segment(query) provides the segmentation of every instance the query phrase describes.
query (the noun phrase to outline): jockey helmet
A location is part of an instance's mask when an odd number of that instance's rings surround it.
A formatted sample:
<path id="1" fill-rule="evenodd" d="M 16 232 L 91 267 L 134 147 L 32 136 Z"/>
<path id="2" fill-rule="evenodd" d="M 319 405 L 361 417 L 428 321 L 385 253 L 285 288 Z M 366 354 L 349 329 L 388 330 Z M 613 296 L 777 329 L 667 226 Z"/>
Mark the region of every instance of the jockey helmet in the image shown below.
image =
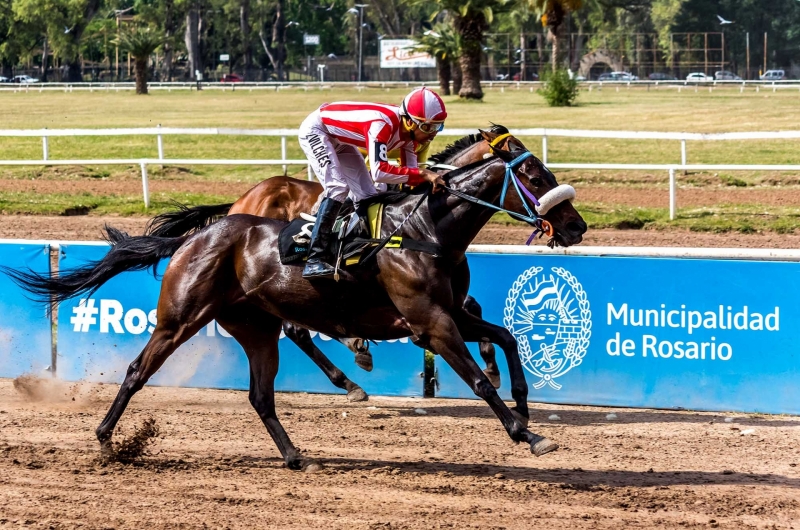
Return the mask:
<path id="1" fill-rule="evenodd" d="M 414 123 L 422 133 L 431 134 L 440 131 L 447 116 L 444 103 L 438 94 L 424 86 L 413 90 L 404 99 L 401 106 L 401 114 Z"/>

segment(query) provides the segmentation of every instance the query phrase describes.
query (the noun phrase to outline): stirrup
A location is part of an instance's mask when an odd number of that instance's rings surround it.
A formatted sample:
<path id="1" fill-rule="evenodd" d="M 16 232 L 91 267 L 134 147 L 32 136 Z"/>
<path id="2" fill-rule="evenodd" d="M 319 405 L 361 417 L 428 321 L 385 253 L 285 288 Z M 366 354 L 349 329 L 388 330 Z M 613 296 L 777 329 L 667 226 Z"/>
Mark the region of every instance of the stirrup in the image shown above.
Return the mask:
<path id="1" fill-rule="evenodd" d="M 302 278 L 311 279 L 334 278 L 335 268 L 321 260 L 316 260 L 307 262 L 302 273 Z"/>

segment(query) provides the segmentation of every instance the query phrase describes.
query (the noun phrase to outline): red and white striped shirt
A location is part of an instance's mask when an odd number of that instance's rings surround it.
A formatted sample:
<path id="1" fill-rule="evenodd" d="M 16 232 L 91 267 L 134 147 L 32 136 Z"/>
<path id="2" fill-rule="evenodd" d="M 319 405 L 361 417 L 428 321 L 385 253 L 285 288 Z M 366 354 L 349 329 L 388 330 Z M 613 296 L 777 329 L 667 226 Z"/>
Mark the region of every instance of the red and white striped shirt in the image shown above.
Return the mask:
<path id="1" fill-rule="evenodd" d="M 400 108 L 394 105 L 359 102 L 339 102 L 322 105 L 319 110 L 322 123 L 331 137 L 342 143 L 365 149 L 368 153 L 372 177 L 375 182 L 396 184 L 401 183 L 417 185 L 423 182 L 417 164 L 416 143 L 410 140 L 401 139 Z M 400 167 L 394 166 L 388 162 L 388 152 L 399 148 L 401 154 Z"/>

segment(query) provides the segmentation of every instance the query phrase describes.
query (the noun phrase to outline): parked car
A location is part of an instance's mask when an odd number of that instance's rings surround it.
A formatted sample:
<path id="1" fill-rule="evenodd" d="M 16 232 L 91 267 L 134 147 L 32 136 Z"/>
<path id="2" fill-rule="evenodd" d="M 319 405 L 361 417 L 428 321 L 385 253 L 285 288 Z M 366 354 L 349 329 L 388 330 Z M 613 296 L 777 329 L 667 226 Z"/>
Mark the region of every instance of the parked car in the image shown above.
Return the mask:
<path id="1" fill-rule="evenodd" d="M 16 83 L 26 84 L 37 83 L 39 82 L 39 79 L 30 77 L 31 76 L 25 75 L 18 75 L 13 78 L 13 82 Z"/>
<path id="2" fill-rule="evenodd" d="M 777 70 L 769 70 L 759 77 L 762 80 L 781 80 L 785 79 L 785 72 L 781 68 Z"/>
<path id="3" fill-rule="evenodd" d="M 635 81 L 639 80 L 639 77 L 632 74 L 628 72 L 620 71 L 615 71 L 617 72 L 612 72 L 612 74 L 616 80 L 623 81 Z"/>
<path id="4" fill-rule="evenodd" d="M 723 71 L 718 71 L 714 73 L 714 80 L 741 80 L 741 77 L 729 71 Z"/>
<path id="5" fill-rule="evenodd" d="M 617 72 L 606 73 L 602 74 L 598 77 L 598 81 L 635 81 L 639 79 L 638 76 L 633 75 L 628 72 L 615 71 Z"/>
<path id="6" fill-rule="evenodd" d="M 1 76 L 0 77 L 0 83 L 9 83 L 11 80 L 8 78 Z"/>
<path id="7" fill-rule="evenodd" d="M 539 76 L 537 73 L 533 73 L 527 72 L 526 75 L 527 81 L 537 81 L 539 80 Z M 513 81 L 520 81 L 520 73 L 518 72 L 512 76 Z"/>
<path id="8" fill-rule="evenodd" d="M 689 81 L 699 82 L 712 81 L 713 78 L 703 73 L 699 72 L 694 72 L 687 75 L 686 80 Z"/>
<path id="9" fill-rule="evenodd" d="M 657 72 L 655 72 L 648 75 L 648 79 L 651 80 L 656 81 L 673 80 L 677 79 L 673 76 L 665 73 Z"/>
<path id="10" fill-rule="evenodd" d="M 244 82 L 242 78 L 236 74 L 224 74 L 220 80 L 220 82 L 225 83 L 237 83 Z"/>

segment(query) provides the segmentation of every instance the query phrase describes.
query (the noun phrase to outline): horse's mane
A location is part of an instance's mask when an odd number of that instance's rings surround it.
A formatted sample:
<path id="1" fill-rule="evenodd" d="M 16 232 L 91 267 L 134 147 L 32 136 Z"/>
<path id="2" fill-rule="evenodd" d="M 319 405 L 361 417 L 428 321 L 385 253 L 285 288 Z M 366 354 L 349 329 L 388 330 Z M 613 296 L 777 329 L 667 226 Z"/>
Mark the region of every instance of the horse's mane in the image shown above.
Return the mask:
<path id="1" fill-rule="evenodd" d="M 359 202 L 359 208 L 365 208 L 374 203 L 394 204 L 412 195 L 420 195 L 430 189 L 431 184 L 426 182 L 411 189 L 393 190 L 383 192 L 365 199 Z M 489 158 L 478 160 L 464 166 L 448 172 L 442 177 L 447 181 L 471 170 L 487 163 L 496 158 L 496 155 Z"/>
<path id="2" fill-rule="evenodd" d="M 458 153 L 482 140 L 481 133 L 475 133 L 457 140 L 453 143 L 446 146 L 444 150 L 428 157 L 430 162 L 436 164 L 444 163 L 448 159 Z M 507 134 L 509 131 L 505 126 L 493 124 L 489 131 L 496 134 Z"/>

